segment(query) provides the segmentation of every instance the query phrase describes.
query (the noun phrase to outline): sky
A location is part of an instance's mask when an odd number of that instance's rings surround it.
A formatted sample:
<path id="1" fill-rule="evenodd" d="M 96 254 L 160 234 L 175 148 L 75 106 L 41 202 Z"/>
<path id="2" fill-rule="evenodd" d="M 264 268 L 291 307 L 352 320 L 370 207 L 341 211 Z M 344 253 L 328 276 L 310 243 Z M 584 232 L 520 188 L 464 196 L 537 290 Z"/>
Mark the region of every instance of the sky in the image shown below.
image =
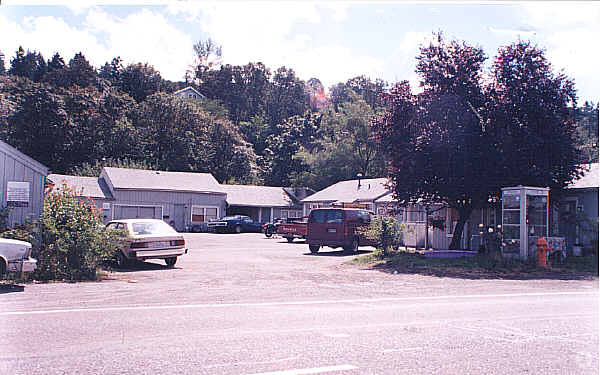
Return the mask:
<path id="1" fill-rule="evenodd" d="M 499 48 L 521 40 L 530 41 L 544 50 L 556 73 L 563 72 L 575 81 L 580 104 L 586 101 L 600 102 L 600 76 L 597 71 L 600 59 L 597 41 L 600 34 L 600 1 L 575 2 L 419 1 L 217 1 L 89 1 L 0 0 L 0 49 L 5 55 L 7 67 L 19 46 L 40 52 L 49 60 L 56 51 L 67 61 L 80 51 L 97 68 L 119 55 L 126 64 L 139 62 L 152 64 L 166 80 L 181 81 L 194 58 L 193 44 L 210 38 L 223 47 L 223 63 L 236 65 L 260 61 L 273 70 L 283 66 L 293 69 L 301 79 L 319 78 L 326 88 L 359 75 L 382 79 L 391 84 L 408 79 L 415 88 L 419 78 L 414 72 L 419 46 L 427 43 L 435 32 L 442 31 L 447 38 L 459 40 L 483 48 L 491 63 Z"/>

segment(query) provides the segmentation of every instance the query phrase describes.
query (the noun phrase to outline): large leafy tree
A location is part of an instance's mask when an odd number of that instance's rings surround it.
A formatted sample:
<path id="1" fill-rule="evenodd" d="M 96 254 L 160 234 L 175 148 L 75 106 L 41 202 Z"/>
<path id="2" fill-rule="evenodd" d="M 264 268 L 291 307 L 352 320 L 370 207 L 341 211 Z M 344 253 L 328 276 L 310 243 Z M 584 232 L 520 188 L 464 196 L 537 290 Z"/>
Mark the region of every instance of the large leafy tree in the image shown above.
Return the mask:
<path id="1" fill-rule="evenodd" d="M 354 179 L 360 172 L 363 176 L 380 177 L 385 175 L 385 166 L 382 152 L 378 152 L 377 147 L 370 124 L 375 113 L 367 102 L 350 91 L 352 101 L 337 104 L 337 112 L 334 104 L 330 104 L 323 112 L 319 136 L 316 141 L 308 148 L 302 147 L 295 156 L 307 166 L 306 170 L 296 175 L 294 179 L 294 185 L 310 186 L 316 189 L 321 189 L 343 180 Z"/>
<path id="2" fill-rule="evenodd" d="M 383 97 L 388 109 L 373 125 L 378 141 L 389 158 L 389 174 L 395 197 L 402 202 L 445 203 L 458 211 L 459 218 L 450 247 L 458 248 L 465 224 L 474 209 L 486 205 L 490 196 L 498 196 L 501 187 L 515 185 L 549 186 L 558 190 L 578 174 L 578 154 L 573 142 L 572 108 L 575 98 L 572 82 L 562 74 L 555 75 L 542 51 L 526 42 L 520 42 L 500 49 L 489 77 L 484 77 L 483 64 L 486 58 L 481 48 L 471 46 L 464 42 L 447 41 L 439 33 L 435 42 L 421 48 L 417 61 L 417 72 L 421 78 L 422 92 L 414 94 L 407 81 L 399 83 Z"/>
<path id="3" fill-rule="evenodd" d="M 289 186 L 293 176 L 304 171 L 306 167 L 301 159 L 295 157 L 296 153 L 302 148 L 311 149 L 318 136 L 322 115 L 308 111 L 301 116 L 293 116 L 284 121 L 282 124 L 278 125 L 276 134 L 267 138 L 266 147 L 262 159 L 262 176 L 265 184 L 272 186 Z"/>
<path id="4" fill-rule="evenodd" d="M 122 91 L 128 94 L 139 103 L 143 101 L 149 96 L 161 90 L 162 79 L 160 73 L 155 70 L 153 66 L 146 64 L 138 63 L 136 64 L 131 64 L 120 71 L 114 72 L 112 70 L 116 68 L 111 65 L 111 74 L 117 77 L 117 85 Z"/>
<path id="5" fill-rule="evenodd" d="M 331 101 L 336 109 L 342 103 L 350 101 L 357 97 L 351 93 L 356 94 L 369 104 L 374 109 L 384 106 L 381 95 L 385 90 L 387 86 L 386 82 L 380 79 L 372 80 L 365 76 L 358 76 L 348 80 L 344 83 L 338 83 L 331 88 Z"/>

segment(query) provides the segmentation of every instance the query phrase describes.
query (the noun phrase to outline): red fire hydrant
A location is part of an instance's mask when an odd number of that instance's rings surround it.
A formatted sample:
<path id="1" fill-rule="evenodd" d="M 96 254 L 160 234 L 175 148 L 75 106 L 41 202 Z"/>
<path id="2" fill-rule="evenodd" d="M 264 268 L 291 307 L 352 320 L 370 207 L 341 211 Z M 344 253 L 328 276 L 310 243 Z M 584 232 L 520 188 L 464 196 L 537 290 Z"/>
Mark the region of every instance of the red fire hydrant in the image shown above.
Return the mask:
<path id="1" fill-rule="evenodd" d="M 550 250 L 544 237 L 540 237 L 537 241 L 536 243 L 537 247 L 537 258 L 538 256 L 537 262 L 538 266 L 545 268 L 548 268 L 547 261 L 547 254 Z"/>

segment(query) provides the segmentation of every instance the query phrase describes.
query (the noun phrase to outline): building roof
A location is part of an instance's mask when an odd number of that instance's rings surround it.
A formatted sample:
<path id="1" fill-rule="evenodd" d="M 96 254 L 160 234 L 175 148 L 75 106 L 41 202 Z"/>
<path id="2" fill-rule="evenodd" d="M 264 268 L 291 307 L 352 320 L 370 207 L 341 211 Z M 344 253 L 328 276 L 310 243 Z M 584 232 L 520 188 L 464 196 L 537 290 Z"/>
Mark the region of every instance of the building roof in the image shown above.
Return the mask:
<path id="1" fill-rule="evenodd" d="M 104 167 L 101 175 L 105 175 L 114 189 L 131 190 L 172 191 L 214 193 L 223 194 L 223 190 L 215 178 L 209 173 L 185 172 L 177 172 L 146 170 L 108 167 Z"/>
<path id="2" fill-rule="evenodd" d="M 206 98 L 206 96 L 201 93 L 197 90 L 191 86 L 189 86 L 182 89 L 173 92 L 173 95 L 179 95 L 184 93 L 187 91 L 191 91 L 195 93 L 197 95 L 203 98 Z"/>
<path id="3" fill-rule="evenodd" d="M 18 150 L 12 146 L 5 142 L 0 140 L 0 151 L 4 152 L 10 155 L 14 158 L 18 160 L 30 168 L 45 176 L 47 176 L 50 172 L 49 168 L 32 158 Z"/>
<path id="4" fill-rule="evenodd" d="M 238 206 L 271 207 L 291 207 L 295 204 L 292 198 L 282 187 L 257 186 L 253 185 L 221 185 L 222 191 L 226 192 L 227 196 L 226 200 L 229 205 Z"/>
<path id="5" fill-rule="evenodd" d="M 387 182 L 387 178 L 376 178 L 374 179 L 368 179 L 341 181 L 303 199 L 302 202 L 341 202 L 345 203 L 374 201 L 384 195 L 390 192 L 385 186 Z"/>
<path id="6" fill-rule="evenodd" d="M 60 191 L 63 184 L 65 184 L 76 191 L 77 195 L 80 195 L 92 198 L 109 199 L 114 199 L 109 189 L 104 180 L 105 179 L 94 177 L 86 177 L 66 175 L 56 174 L 50 174 L 47 178 L 54 184 L 52 191 Z"/>
<path id="7" fill-rule="evenodd" d="M 579 179 L 572 182 L 567 187 L 567 189 L 578 189 L 595 188 L 599 188 L 599 182 L 600 178 L 599 169 L 599 163 L 590 163 L 583 166 L 584 170 L 584 175 Z"/>

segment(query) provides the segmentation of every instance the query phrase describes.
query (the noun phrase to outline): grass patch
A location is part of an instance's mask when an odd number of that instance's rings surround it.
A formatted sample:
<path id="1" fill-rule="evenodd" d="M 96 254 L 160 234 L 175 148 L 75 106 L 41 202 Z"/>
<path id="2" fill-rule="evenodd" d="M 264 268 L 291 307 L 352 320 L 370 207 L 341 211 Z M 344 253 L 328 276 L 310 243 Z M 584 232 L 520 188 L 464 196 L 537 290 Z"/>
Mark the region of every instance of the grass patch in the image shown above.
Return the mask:
<path id="1" fill-rule="evenodd" d="M 549 269 L 540 268 L 533 262 L 522 262 L 517 260 L 503 259 L 495 259 L 487 255 L 476 255 L 472 257 L 452 258 L 426 258 L 421 251 L 410 250 L 406 251 L 400 250 L 391 253 L 384 257 L 377 251 L 353 259 L 349 264 L 367 266 L 387 272 L 393 273 L 416 274 L 444 277 L 451 277 L 471 279 L 491 278 L 496 279 L 517 279 L 538 278 L 577 279 L 598 277 L 598 256 L 570 257 L 562 264 L 552 264 Z"/>

